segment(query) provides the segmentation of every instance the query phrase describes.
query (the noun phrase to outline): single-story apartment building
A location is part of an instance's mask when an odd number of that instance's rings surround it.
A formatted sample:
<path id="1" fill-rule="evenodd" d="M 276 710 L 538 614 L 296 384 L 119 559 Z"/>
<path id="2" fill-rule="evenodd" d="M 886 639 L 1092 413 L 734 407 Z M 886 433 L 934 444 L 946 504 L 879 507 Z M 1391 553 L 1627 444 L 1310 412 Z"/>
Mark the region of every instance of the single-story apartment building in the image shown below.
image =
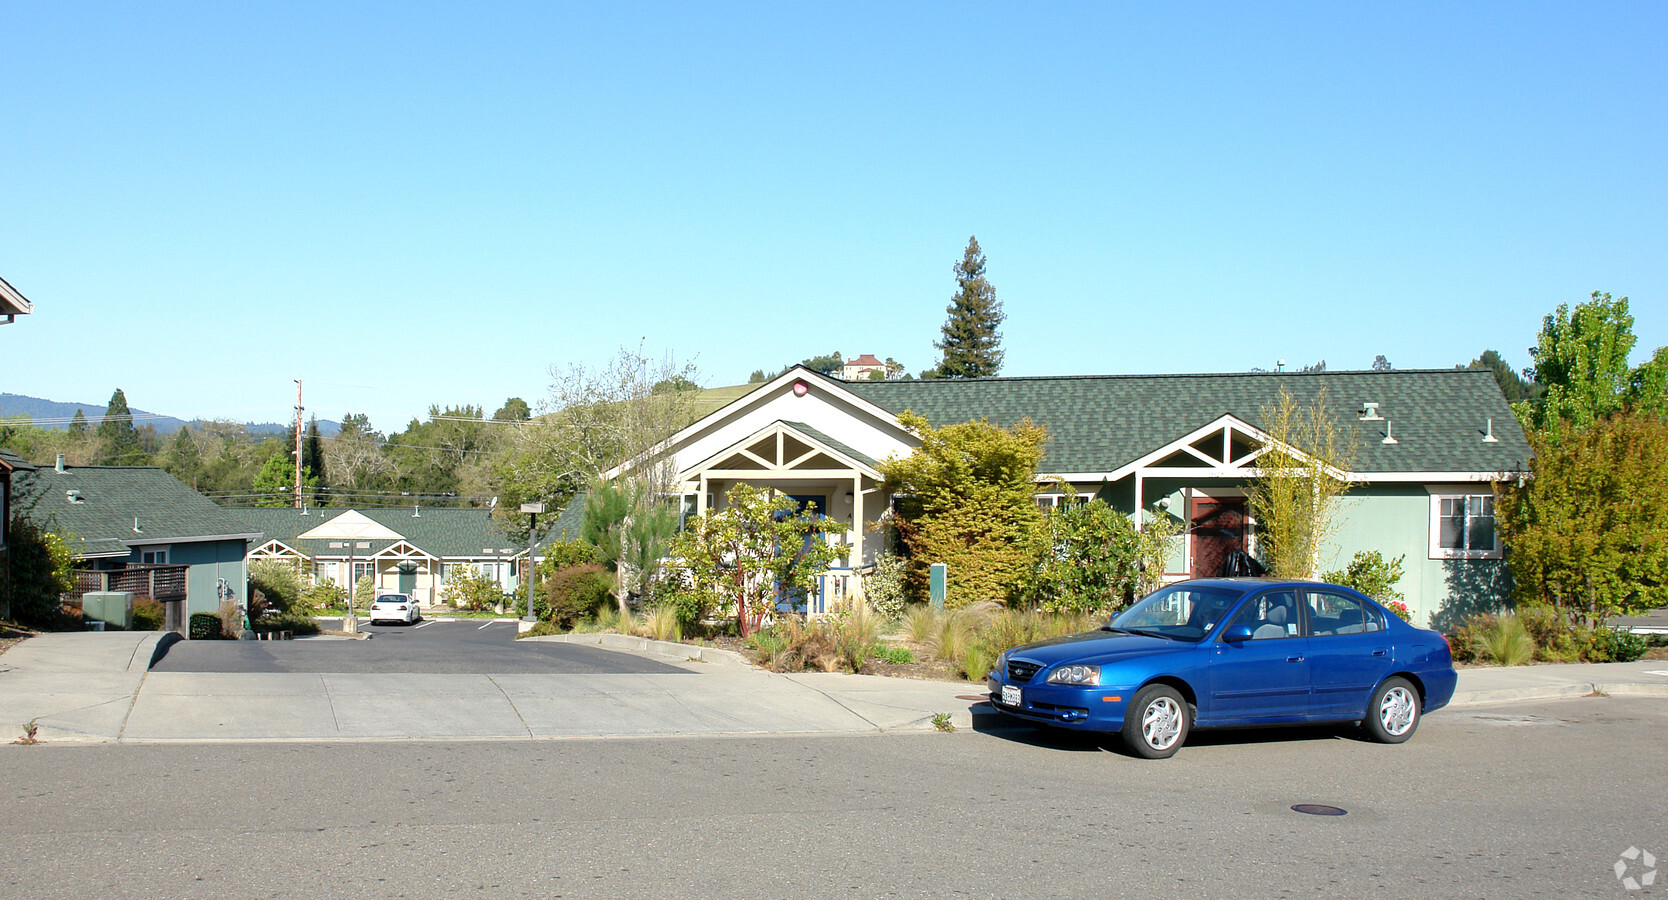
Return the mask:
<path id="1" fill-rule="evenodd" d="M 517 569 L 528 550 L 514 540 L 492 519 L 490 510 L 478 508 L 435 508 L 415 506 L 397 508 L 359 509 L 302 508 L 239 508 L 231 510 L 248 529 L 262 533 L 261 539 L 250 546 L 248 562 L 269 559 L 289 561 L 301 568 L 303 576 L 347 586 L 349 564 L 354 582 L 368 574 L 373 577 L 376 591 L 407 593 L 424 606 L 440 601 L 442 588 L 451 573 L 465 567 L 493 578 L 507 593 L 517 591 Z M 357 541 L 342 538 L 345 533 L 365 536 Z"/>
<path id="2" fill-rule="evenodd" d="M 11 471 L 11 515 L 25 515 L 48 530 L 73 536 L 71 546 L 86 572 L 96 576 L 86 589 L 129 589 L 130 578 L 111 578 L 116 573 L 162 572 L 169 576 L 167 594 L 154 597 L 166 603 L 176 599 L 183 588 L 184 614 L 217 611 L 222 600 L 240 601 L 246 591 L 245 557 L 249 543 L 260 536 L 229 510 L 218 506 L 160 468 L 131 466 L 68 466 L 60 457 L 54 466 L 35 466 L 17 456 L 5 453 L 4 462 Z"/>
<path id="3" fill-rule="evenodd" d="M 1501 603 L 1508 587 L 1493 517 L 1493 484 L 1526 473 L 1531 448 L 1490 371 L 1471 369 L 1006 378 L 847 382 L 797 366 L 672 435 L 661 448 L 674 460 L 685 509 L 695 514 L 722 507 L 728 487 L 743 481 L 808 501 L 850 527 L 831 539 L 842 551 L 811 604 L 812 612 L 859 588 L 882 548 L 882 518 L 893 502 L 882 490 L 881 461 L 910 454 L 920 440 L 898 421 L 906 410 L 922 415 L 935 427 L 982 419 L 1007 427 L 1028 418 L 1049 432 L 1036 495 L 1040 505 L 1056 504 L 1069 493 L 1102 499 L 1142 524 L 1162 515 L 1182 529 L 1165 574 L 1172 579 L 1220 575 L 1225 557 L 1236 549 L 1256 555 L 1256 523 L 1246 505 L 1246 490 L 1271 439 L 1260 427 L 1284 391 L 1301 405 L 1320 400 L 1328 413 L 1350 431 L 1355 456 L 1336 529 L 1322 556 L 1321 571 L 1341 568 L 1360 550 L 1379 550 L 1388 560 L 1403 556 L 1405 573 L 1399 585 L 1418 623 L 1438 623 Z"/>

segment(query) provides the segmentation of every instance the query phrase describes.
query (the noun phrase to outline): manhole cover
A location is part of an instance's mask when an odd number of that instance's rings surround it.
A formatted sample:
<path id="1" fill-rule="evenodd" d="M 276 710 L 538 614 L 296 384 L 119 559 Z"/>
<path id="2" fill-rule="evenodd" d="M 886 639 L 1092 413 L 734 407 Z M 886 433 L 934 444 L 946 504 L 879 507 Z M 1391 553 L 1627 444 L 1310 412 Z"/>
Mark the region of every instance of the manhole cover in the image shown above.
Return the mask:
<path id="1" fill-rule="evenodd" d="M 1321 816 L 1343 816 L 1347 814 L 1346 810 L 1332 806 L 1316 804 L 1298 804 L 1290 807 L 1293 811 L 1305 814 Z"/>

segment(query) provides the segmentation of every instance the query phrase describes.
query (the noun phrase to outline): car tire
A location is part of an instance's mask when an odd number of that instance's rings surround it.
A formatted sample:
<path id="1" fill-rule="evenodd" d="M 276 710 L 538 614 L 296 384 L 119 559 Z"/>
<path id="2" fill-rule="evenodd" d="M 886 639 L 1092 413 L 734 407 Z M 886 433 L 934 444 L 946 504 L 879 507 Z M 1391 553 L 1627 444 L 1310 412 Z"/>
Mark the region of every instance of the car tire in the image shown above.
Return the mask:
<path id="1" fill-rule="evenodd" d="M 1383 682 L 1374 692 L 1362 727 L 1367 736 L 1375 742 L 1393 744 L 1405 742 L 1414 734 L 1422 717 L 1422 706 L 1418 692 L 1408 680 L 1400 677 L 1392 677 Z"/>
<path id="2" fill-rule="evenodd" d="M 1176 689 L 1164 684 L 1152 684 L 1138 692 L 1128 708 L 1121 733 L 1126 748 L 1133 754 L 1146 759 L 1158 759 L 1172 757 L 1185 742 L 1190 726 L 1190 714 L 1189 705 Z"/>

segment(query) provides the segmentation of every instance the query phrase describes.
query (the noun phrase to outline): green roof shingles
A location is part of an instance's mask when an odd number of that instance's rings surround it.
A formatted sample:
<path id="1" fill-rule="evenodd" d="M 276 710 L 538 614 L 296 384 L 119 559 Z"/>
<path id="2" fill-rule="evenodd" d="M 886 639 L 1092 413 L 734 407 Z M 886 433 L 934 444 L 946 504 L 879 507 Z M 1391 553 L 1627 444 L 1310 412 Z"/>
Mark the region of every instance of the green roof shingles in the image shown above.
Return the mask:
<path id="1" fill-rule="evenodd" d="M 361 514 L 399 534 L 410 544 L 439 559 L 482 559 L 524 551 L 525 546 L 514 541 L 493 521 L 489 510 L 473 508 L 402 508 L 355 509 Z M 293 508 L 247 508 L 229 509 L 253 530 L 263 532 L 261 541 L 278 540 L 299 551 L 314 556 L 334 557 L 347 555 L 345 550 L 328 548 L 328 540 L 300 539 L 299 535 L 348 510 L 329 508 L 309 508 L 305 515 Z M 374 555 L 393 545 L 393 540 L 377 540 L 359 554 Z"/>
<path id="2" fill-rule="evenodd" d="M 1275 404 L 1282 386 L 1299 402 L 1310 401 L 1324 388 L 1331 414 L 1358 434 L 1356 471 L 1367 473 L 1509 472 L 1524 469 L 1531 452 L 1523 434 L 1490 371 L 1461 369 L 1372 372 L 1201 374 L 1195 375 L 1092 376 L 844 383 L 848 391 L 895 414 L 910 410 L 925 416 L 935 426 L 984 418 L 1006 427 L 1028 417 L 1050 433 L 1043 466 L 1048 472 L 1110 472 L 1227 414 L 1260 428 L 1263 408 Z M 1365 402 L 1375 402 L 1384 421 L 1362 421 L 1359 415 Z M 1483 441 L 1491 417 L 1496 442 Z M 1397 443 L 1383 444 L 1387 422 Z"/>
<path id="3" fill-rule="evenodd" d="M 213 539 L 249 539 L 256 530 L 230 511 L 217 505 L 157 467 L 76 466 L 62 472 L 48 465 L 13 473 L 14 509 L 53 527 L 74 533 L 84 544 L 76 550 L 82 556 L 122 555 L 128 545 L 173 543 Z"/>

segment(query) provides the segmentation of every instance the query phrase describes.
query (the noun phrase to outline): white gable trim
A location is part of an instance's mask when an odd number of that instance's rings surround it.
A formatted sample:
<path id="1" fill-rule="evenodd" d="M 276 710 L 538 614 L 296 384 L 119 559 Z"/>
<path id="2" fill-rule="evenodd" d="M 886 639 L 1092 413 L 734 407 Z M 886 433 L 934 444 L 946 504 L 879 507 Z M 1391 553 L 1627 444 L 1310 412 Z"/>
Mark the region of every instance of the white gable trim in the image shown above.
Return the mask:
<path id="1" fill-rule="evenodd" d="M 792 476 L 797 470 L 797 464 L 812 456 L 826 455 L 875 480 L 881 480 L 884 476 L 872 467 L 782 421 L 777 422 L 733 443 L 679 473 L 679 480 L 688 480 L 704 473 L 721 473 L 719 477 L 744 477 L 749 474 L 762 478 Z M 777 463 L 760 458 L 748 449 L 760 440 L 773 436 L 789 435 L 812 447 L 813 451 L 794 460 Z M 756 461 L 765 468 L 757 470 L 718 470 L 711 468 L 713 461 L 740 454 Z M 826 477 L 829 470 L 814 470 L 817 477 Z"/>
<path id="2" fill-rule="evenodd" d="M 787 371 L 721 408 L 710 413 L 658 444 L 645 455 L 649 458 L 664 457 L 703 433 L 758 406 L 775 399 L 799 381 L 815 384 L 817 390 L 827 392 L 858 411 L 891 425 L 900 432 L 908 432 L 891 412 L 863 399 L 845 388 L 842 382 L 797 364 Z M 604 479 L 611 480 L 618 477 L 637 461 L 633 459 L 604 473 Z M 693 471 L 697 467 L 689 466 L 685 471 Z M 708 459 L 719 454 L 709 454 Z"/>
<path id="3" fill-rule="evenodd" d="M 402 539 L 372 555 L 371 558 L 380 560 L 399 559 L 416 559 L 437 560 L 441 558 L 423 550 L 405 539 Z"/>

